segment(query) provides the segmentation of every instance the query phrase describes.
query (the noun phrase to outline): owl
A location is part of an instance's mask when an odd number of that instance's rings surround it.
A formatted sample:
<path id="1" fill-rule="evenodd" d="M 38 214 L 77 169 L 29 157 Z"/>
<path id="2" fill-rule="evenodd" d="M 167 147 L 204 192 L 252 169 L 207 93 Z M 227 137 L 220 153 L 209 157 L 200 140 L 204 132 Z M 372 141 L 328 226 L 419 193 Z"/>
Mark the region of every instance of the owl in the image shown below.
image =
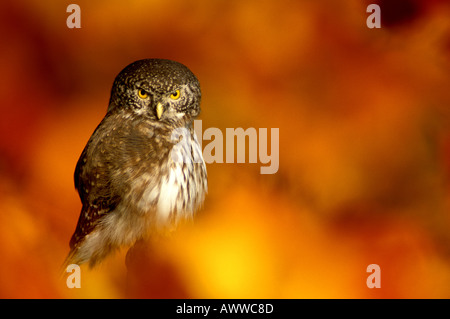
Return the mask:
<path id="1" fill-rule="evenodd" d="M 144 59 L 132 63 L 124 68 L 115 78 L 106 114 L 89 139 L 76 165 L 74 176 L 75 185 L 82 203 L 82 208 L 75 231 L 70 241 L 70 250 L 65 265 L 88 263 L 91 267 L 97 264 L 113 251 L 123 246 L 130 246 L 138 240 L 155 233 L 172 231 L 180 221 L 192 219 L 197 210 L 202 206 L 207 192 L 207 173 L 200 146 L 193 128 L 193 121 L 200 113 L 201 92 L 199 82 L 195 75 L 184 65 L 174 61 L 162 59 Z"/>

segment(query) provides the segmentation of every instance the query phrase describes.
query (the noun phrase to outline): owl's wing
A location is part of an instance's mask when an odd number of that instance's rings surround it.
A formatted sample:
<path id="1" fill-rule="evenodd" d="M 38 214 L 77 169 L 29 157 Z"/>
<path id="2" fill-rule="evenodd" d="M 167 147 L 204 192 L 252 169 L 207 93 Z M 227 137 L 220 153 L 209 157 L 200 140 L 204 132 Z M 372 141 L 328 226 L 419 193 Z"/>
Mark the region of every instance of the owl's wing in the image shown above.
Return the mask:
<path id="1" fill-rule="evenodd" d="M 100 218 L 102 216 L 108 213 L 114 209 L 115 205 L 111 207 L 105 207 L 101 208 L 90 205 L 84 205 L 79 217 L 75 232 L 74 232 L 69 243 L 70 248 L 73 249 L 82 241 L 84 237 L 93 231 L 95 227 L 97 222 Z"/>
<path id="2" fill-rule="evenodd" d="M 79 217 L 77 226 L 70 242 L 70 248 L 75 247 L 82 242 L 84 237 L 93 231 L 101 218 L 115 210 L 133 186 L 137 177 L 147 172 L 153 180 L 157 180 L 161 173 L 159 163 L 167 158 L 173 144 L 164 140 L 156 143 L 153 136 L 158 136 L 149 125 L 140 121 L 125 121 L 118 115 L 113 114 L 104 118 L 94 132 L 83 151 L 77 163 L 74 174 L 74 182 L 82 203 L 82 210 Z M 145 189 L 138 189 L 134 191 L 138 197 Z"/>
<path id="3" fill-rule="evenodd" d="M 85 157 L 86 159 L 86 154 L 88 146 L 89 146 L 89 141 L 88 143 L 84 149 L 78 160 L 75 170 L 74 175 L 74 180 L 75 188 L 78 192 L 81 200 L 83 202 L 85 195 L 84 196 L 85 190 L 83 189 L 83 185 L 80 174 L 83 167 L 85 163 L 84 162 Z"/>
<path id="4" fill-rule="evenodd" d="M 114 210 L 121 199 L 117 196 L 112 196 L 108 191 L 108 185 L 101 185 L 97 182 L 96 187 L 88 186 L 89 180 L 84 179 L 85 174 L 86 164 L 84 161 L 89 144 L 88 144 L 80 157 L 76 167 L 74 177 L 75 187 L 78 191 L 83 206 L 81 211 L 75 231 L 69 243 L 71 249 L 81 242 L 85 236 L 93 231 L 99 219 L 103 216 Z M 98 169 L 88 174 L 101 175 L 106 173 L 99 171 Z M 88 192 L 96 193 L 95 199 L 91 200 Z"/>
<path id="5" fill-rule="evenodd" d="M 103 132 L 100 124 L 94 132 L 83 151 L 77 163 L 74 174 L 74 183 L 82 203 L 82 208 L 75 231 L 69 243 L 71 250 L 81 243 L 84 237 L 93 231 L 100 218 L 105 215 L 114 210 L 120 201 L 120 197 L 112 193 L 109 183 L 109 173 L 106 167 L 98 165 L 93 165 L 88 158 L 88 153 L 91 147 L 102 147 L 98 142 L 95 146 L 93 140 L 101 140 Z M 94 158 L 89 159 L 98 162 L 102 161 L 94 151 Z M 95 180 L 95 184 L 91 183 Z"/>

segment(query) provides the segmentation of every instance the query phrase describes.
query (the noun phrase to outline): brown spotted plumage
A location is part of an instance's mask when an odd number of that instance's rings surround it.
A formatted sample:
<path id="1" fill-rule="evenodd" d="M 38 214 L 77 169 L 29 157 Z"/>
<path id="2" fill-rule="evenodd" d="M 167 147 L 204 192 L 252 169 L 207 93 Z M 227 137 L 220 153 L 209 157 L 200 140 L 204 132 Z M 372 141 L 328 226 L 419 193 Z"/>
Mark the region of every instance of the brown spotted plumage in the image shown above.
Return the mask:
<path id="1" fill-rule="evenodd" d="M 75 182 L 82 204 L 82 208 L 76 229 L 70 241 L 70 251 L 65 264 L 79 264 L 87 262 L 92 266 L 98 263 L 111 252 L 123 245 L 131 245 L 137 240 L 155 231 L 170 230 L 182 219 L 190 219 L 203 203 L 207 189 L 207 176 L 201 150 L 193 129 L 193 121 L 200 112 L 201 91 L 198 80 L 188 68 L 177 62 L 159 59 L 148 59 L 134 62 L 121 71 L 114 81 L 107 113 L 90 138 L 77 163 L 74 176 Z"/>

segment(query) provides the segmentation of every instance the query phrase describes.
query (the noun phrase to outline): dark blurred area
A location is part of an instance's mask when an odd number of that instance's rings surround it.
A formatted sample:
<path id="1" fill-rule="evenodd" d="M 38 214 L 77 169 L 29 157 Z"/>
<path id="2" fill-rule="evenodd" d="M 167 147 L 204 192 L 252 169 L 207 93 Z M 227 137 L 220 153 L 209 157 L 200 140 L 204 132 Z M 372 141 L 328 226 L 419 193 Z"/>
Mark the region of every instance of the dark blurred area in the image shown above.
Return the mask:
<path id="1" fill-rule="evenodd" d="M 69 29 L 66 25 L 68 1 L 3 1 L 0 5 L 0 247 L 0 298 L 419 298 L 450 298 L 450 5 L 445 0 L 359 1 L 255 1 L 155 1 L 75 1 L 81 8 L 81 29 Z M 82 289 L 69 289 L 58 275 L 82 206 L 73 185 L 73 169 L 88 139 L 106 112 L 111 86 L 120 69 L 135 60 L 154 57 L 173 59 L 186 65 L 199 77 L 203 94 L 201 119 L 204 131 L 207 127 L 228 128 L 279 128 L 279 171 L 274 175 L 260 175 L 260 164 L 213 163 L 208 165 L 209 194 L 193 225 L 185 225 L 170 237 L 158 239 L 147 248 L 147 253 L 125 265 L 126 248 L 95 270 L 82 267 Z M 371 3 L 380 4 L 382 28 L 368 29 L 366 6 Z M 366 266 L 375 263 L 381 267 L 381 289 L 368 289 Z"/>

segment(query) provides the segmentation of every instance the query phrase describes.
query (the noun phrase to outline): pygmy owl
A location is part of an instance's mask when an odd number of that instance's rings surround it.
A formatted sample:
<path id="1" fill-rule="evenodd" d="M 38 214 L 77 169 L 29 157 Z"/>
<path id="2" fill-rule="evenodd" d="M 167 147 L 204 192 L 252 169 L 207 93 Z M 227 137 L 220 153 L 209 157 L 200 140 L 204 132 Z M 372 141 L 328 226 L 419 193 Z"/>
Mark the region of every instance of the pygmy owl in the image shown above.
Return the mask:
<path id="1" fill-rule="evenodd" d="M 122 246 L 128 246 L 154 232 L 169 231 L 181 220 L 190 219 L 203 203 L 207 189 L 207 174 L 202 152 L 193 128 L 193 121 L 200 113 L 201 90 L 196 76 L 185 66 L 177 62 L 163 59 L 147 59 L 134 62 L 123 69 L 116 78 L 113 85 L 107 113 L 92 135 L 79 158 L 74 175 L 75 185 L 83 205 L 76 229 L 70 241 L 70 251 L 65 264 L 79 264 L 87 262 L 92 267 L 114 250 Z"/>

